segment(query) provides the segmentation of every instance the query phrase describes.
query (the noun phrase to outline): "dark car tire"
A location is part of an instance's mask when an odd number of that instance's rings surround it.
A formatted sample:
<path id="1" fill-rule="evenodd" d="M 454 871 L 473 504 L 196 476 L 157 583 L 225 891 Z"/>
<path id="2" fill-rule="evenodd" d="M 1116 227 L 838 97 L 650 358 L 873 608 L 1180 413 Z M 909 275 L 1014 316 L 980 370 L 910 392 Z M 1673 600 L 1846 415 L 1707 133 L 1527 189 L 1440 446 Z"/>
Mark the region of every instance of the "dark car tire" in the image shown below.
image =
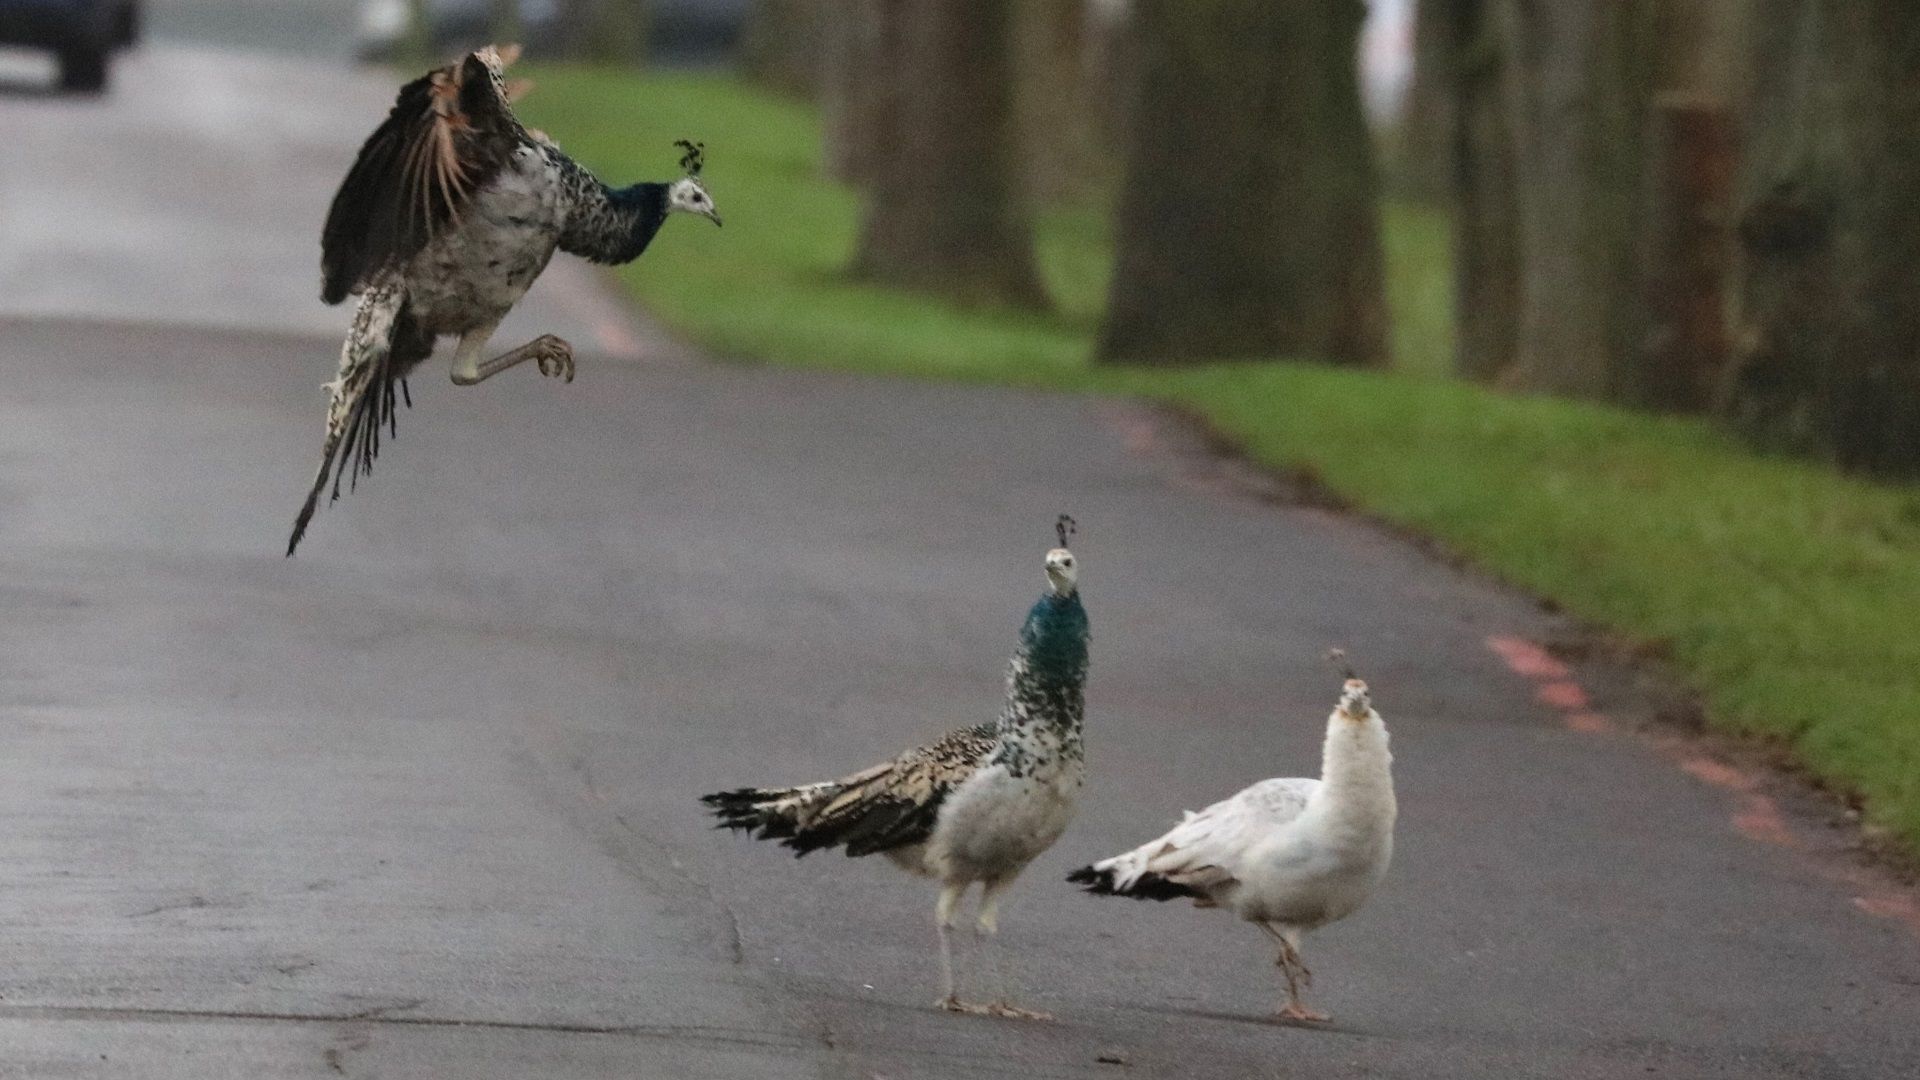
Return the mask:
<path id="1" fill-rule="evenodd" d="M 59 84 L 62 90 L 85 93 L 98 93 L 105 90 L 108 80 L 109 54 L 105 45 L 74 46 L 61 52 L 59 59 Z"/>

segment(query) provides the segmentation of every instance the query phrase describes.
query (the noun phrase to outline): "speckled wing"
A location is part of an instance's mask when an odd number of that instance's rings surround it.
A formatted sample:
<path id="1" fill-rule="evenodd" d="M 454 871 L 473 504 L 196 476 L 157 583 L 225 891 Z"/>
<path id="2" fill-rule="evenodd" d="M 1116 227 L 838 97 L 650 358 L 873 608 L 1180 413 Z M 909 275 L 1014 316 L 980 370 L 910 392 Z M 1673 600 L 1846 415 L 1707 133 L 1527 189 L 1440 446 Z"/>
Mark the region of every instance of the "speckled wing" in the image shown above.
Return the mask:
<path id="1" fill-rule="evenodd" d="M 743 789 L 706 796 L 703 800 L 721 820 L 720 827 L 750 831 L 760 839 L 777 839 L 800 855 L 823 848 L 841 846 L 849 856 L 864 856 L 922 842 L 930 835 L 943 800 L 982 765 L 998 742 L 994 724 L 985 724 L 956 731 L 889 761 L 838 780 L 784 789 Z"/>
<path id="2" fill-rule="evenodd" d="M 513 57 L 487 47 L 403 86 L 386 121 L 366 141 L 333 201 L 322 235 L 323 300 L 331 305 L 366 287 L 379 272 L 404 263 L 424 247 L 438 231 L 457 220 L 473 191 L 489 182 L 507 162 L 525 135 L 510 109 L 501 70 Z"/>
<path id="3" fill-rule="evenodd" d="M 1160 900 L 1182 897 L 1206 898 L 1212 891 L 1236 879 L 1244 858 L 1262 840 L 1301 815 L 1320 781 L 1308 778 L 1286 778 L 1261 781 L 1198 812 L 1189 812 L 1175 828 L 1136 849 L 1076 871 L 1068 880 L 1087 886 L 1091 892 Z"/>

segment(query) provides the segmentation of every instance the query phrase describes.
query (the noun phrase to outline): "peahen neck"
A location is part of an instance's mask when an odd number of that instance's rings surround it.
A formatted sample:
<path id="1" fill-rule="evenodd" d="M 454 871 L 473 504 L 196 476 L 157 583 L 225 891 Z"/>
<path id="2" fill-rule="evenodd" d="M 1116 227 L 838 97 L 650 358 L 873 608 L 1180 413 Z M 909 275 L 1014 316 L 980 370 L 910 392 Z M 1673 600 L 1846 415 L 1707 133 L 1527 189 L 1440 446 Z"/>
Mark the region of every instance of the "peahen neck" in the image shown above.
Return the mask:
<path id="1" fill-rule="evenodd" d="M 608 238 L 606 262 L 624 263 L 639 257 L 662 227 L 668 215 L 668 197 L 669 185 L 664 183 L 643 182 L 620 188 L 605 188 L 605 195 L 610 215 L 608 226 L 614 234 Z"/>
<path id="2" fill-rule="evenodd" d="M 1353 721 L 1337 710 L 1330 718 L 1323 748 L 1322 784 L 1314 799 L 1322 804 L 1321 812 L 1364 834 L 1389 834 L 1397 811 L 1393 787 L 1388 732 L 1378 713 L 1370 712 L 1365 720 Z"/>
<path id="3" fill-rule="evenodd" d="M 1076 591 L 1064 596 L 1052 592 L 1042 597 L 1030 611 L 1020 633 L 1020 643 L 1011 662 L 1006 703 L 1000 722 L 1003 732 L 1041 728 L 1078 731 L 1084 716 L 1084 686 L 1088 665 L 1089 624 L 1087 614 Z"/>

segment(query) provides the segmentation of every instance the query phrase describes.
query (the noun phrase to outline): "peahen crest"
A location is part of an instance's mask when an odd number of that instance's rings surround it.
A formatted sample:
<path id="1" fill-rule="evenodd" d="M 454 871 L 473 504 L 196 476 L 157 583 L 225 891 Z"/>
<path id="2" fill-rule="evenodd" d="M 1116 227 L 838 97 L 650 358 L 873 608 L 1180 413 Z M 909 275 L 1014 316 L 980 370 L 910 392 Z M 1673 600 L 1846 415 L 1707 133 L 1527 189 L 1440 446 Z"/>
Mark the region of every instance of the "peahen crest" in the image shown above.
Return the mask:
<path id="1" fill-rule="evenodd" d="M 673 144 L 683 150 L 679 164 L 688 177 L 699 177 L 704 164 L 704 143 L 680 139 Z"/>

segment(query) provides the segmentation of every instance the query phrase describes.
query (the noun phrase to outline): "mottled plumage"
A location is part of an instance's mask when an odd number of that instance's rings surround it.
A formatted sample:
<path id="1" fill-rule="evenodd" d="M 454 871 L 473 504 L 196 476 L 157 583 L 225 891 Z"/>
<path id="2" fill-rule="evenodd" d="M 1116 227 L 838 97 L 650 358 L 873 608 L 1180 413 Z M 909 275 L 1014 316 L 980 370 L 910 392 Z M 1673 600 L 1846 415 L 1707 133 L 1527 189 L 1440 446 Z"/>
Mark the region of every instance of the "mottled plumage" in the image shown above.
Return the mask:
<path id="1" fill-rule="evenodd" d="M 941 949 L 945 1007 L 1017 1016 L 1038 1016 L 1000 1001 L 986 1007 L 962 1003 L 955 992 L 947 937 L 960 896 L 975 882 L 983 886 L 977 925 L 984 936 L 997 931 L 997 897 L 1032 860 L 1052 845 L 1069 823 L 1083 780 L 1084 686 L 1088 663 L 1088 619 L 1077 590 L 1077 568 L 1072 554 L 1063 547 L 1049 552 L 1046 565 L 1050 588 L 1030 610 L 1009 668 L 1006 702 L 997 721 L 949 733 L 937 741 L 842 779 L 787 788 L 733 790 L 703 797 L 724 826 L 779 841 L 800 855 L 826 847 L 842 847 L 850 857 L 881 853 L 907 871 L 942 882 L 936 917 Z"/>
<path id="2" fill-rule="evenodd" d="M 1280 1016 L 1298 1020 L 1324 1020 L 1326 1016 L 1307 1010 L 1299 993 L 1311 978 L 1297 951 L 1302 935 L 1357 911 L 1381 881 L 1390 862 L 1396 809 L 1387 732 L 1363 682 L 1349 677 L 1326 729 L 1321 779 L 1291 778 L 1264 780 L 1185 818 L 1169 832 L 1135 849 L 1074 871 L 1068 878 L 1093 893 L 1162 901 L 1190 897 L 1198 907 L 1223 907 L 1258 926 L 1276 941 L 1289 996 Z"/>
<path id="3" fill-rule="evenodd" d="M 725 827 L 749 831 L 760 839 L 777 839 L 801 856 L 821 848 L 841 847 L 853 858 L 923 843 L 932 831 L 939 807 L 950 793 L 977 769 L 998 743 L 995 724 L 984 724 L 952 732 L 935 742 L 842 779 L 783 789 L 745 788 L 704 797 Z"/>
<path id="4" fill-rule="evenodd" d="M 334 199 L 322 236 L 322 299 L 331 304 L 358 293 L 360 306 L 342 349 L 338 375 L 331 384 L 323 461 L 289 539 L 288 555 L 296 549 L 329 481 L 336 499 L 342 482 L 369 473 L 384 430 L 394 433 L 396 401 L 406 400 L 405 378 L 432 353 L 439 336 L 459 337 L 452 365 L 453 382 L 468 386 L 530 359 L 547 375 L 572 379 L 572 346 L 550 334 L 489 359 L 482 355 L 496 327 L 542 272 L 556 249 L 605 264 L 638 258 L 673 210 L 719 219 L 700 180 L 698 152 L 682 160 L 689 174 L 679 181 L 609 188 L 543 136 L 524 128 L 512 113 L 502 69 L 513 56 L 487 47 L 405 85 L 386 121 L 368 139 Z"/>

